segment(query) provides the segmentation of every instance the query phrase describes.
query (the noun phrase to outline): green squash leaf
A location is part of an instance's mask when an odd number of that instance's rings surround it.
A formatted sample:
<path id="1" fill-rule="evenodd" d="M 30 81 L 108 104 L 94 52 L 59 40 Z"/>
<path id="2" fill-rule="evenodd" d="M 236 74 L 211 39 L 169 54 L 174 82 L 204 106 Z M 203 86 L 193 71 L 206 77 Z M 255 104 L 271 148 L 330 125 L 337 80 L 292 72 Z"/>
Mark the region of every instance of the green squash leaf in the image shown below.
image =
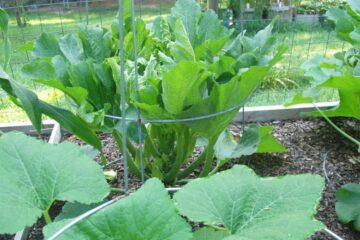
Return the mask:
<path id="1" fill-rule="evenodd" d="M 360 231 L 360 184 L 351 183 L 343 186 L 338 190 L 337 189 L 336 196 L 337 201 L 336 204 L 336 212 L 338 217 L 340 221 L 346 224 L 353 222 L 354 226 L 356 230 Z"/>
<path id="2" fill-rule="evenodd" d="M 360 120 L 360 77 L 350 76 L 341 76 L 339 77 L 333 77 L 328 80 L 319 86 L 321 87 L 332 88 L 337 89 L 339 93 L 340 99 L 340 104 L 334 109 L 323 112 L 330 117 L 352 117 Z M 321 113 L 315 112 L 308 115 L 315 116 L 320 116 Z"/>
<path id="3" fill-rule="evenodd" d="M 20 133 L 3 134 L 0 138 L 0 209 L 2 217 L 0 220 L 0 233 L 14 233 L 27 226 L 32 226 L 41 215 L 43 211 L 47 211 L 55 200 L 68 201 L 72 202 L 76 201 L 81 203 L 88 204 L 101 201 L 109 193 L 109 189 L 101 169 L 94 161 L 86 156 L 75 144 L 65 143 L 56 146 L 50 145 Z"/>
<path id="4" fill-rule="evenodd" d="M 290 235 L 290 240 L 303 240 L 310 236 L 315 232 L 324 228 L 323 224 L 314 219 L 313 215 L 315 214 L 324 186 L 324 180 L 319 176 L 307 174 L 295 176 L 290 176 L 267 178 L 261 178 L 255 175 L 253 171 L 247 167 L 238 165 L 234 167 L 230 170 L 219 173 L 209 178 L 197 179 L 190 182 L 174 195 L 174 199 L 179 210 L 180 214 L 184 215 L 191 221 L 204 223 L 206 225 L 223 227 L 234 235 L 231 239 L 250 239 L 263 240 L 267 239 L 288 240 Z"/>
<path id="5" fill-rule="evenodd" d="M 102 204 L 103 202 L 96 203 L 90 204 L 82 204 L 77 202 L 71 203 L 73 202 L 67 202 L 62 208 L 62 210 L 60 214 L 55 218 L 55 221 L 58 222 L 62 220 L 71 219 L 75 218 L 81 215 L 86 212 L 91 210 L 96 207 Z"/>
<path id="6" fill-rule="evenodd" d="M 244 156 L 250 155 L 256 152 L 258 143 L 260 142 L 260 135 L 257 127 L 253 125 L 253 126 L 245 129 L 243 135 L 238 142 L 236 141 L 230 131 L 226 130 L 221 134 L 215 146 L 215 156 L 220 160 L 226 159 L 237 158 Z"/>
<path id="7" fill-rule="evenodd" d="M 96 239 L 111 240 L 115 239 L 124 240 L 156 240 L 160 239 L 177 240 L 190 240 L 192 235 L 190 225 L 182 218 L 178 215 L 174 206 L 163 184 L 157 179 L 150 179 L 136 192 L 91 216 L 69 229 L 62 235 L 58 238 L 59 240 L 74 239 Z M 61 221 L 45 227 L 44 232 L 45 237 L 48 238 L 67 222 Z"/>

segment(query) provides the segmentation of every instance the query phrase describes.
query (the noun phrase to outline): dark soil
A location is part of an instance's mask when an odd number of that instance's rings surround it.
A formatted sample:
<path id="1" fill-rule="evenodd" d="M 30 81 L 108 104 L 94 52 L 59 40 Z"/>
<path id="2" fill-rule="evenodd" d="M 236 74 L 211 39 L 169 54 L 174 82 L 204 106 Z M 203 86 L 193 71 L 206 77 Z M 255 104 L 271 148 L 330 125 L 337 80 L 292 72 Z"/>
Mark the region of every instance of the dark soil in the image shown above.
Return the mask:
<path id="1" fill-rule="evenodd" d="M 360 183 L 360 171 L 359 154 L 355 146 L 343 137 L 327 124 L 321 120 L 312 119 L 310 120 L 282 121 L 277 121 L 258 124 L 265 125 L 270 125 L 274 127 L 274 136 L 290 150 L 286 153 L 276 154 L 259 154 L 239 159 L 234 160 L 223 169 L 229 168 L 235 164 L 242 164 L 247 165 L 253 169 L 259 176 L 274 176 L 290 174 L 312 173 L 327 176 L 326 186 L 316 218 L 324 223 L 329 229 L 337 234 L 345 240 L 360 240 L 360 234 L 352 229 L 351 225 L 344 225 L 337 220 L 335 210 L 335 193 L 338 188 L 344 184 L 352 182 Z M 115 142 L 111 136 L 107 135 L 101 135 L 103 145 L 106 156 L 110 163 L 107 169 L 112 169 L 118 172 L 118 178 L 112 183 L 113 187 L 123 187 L 123 168 L 120 155 Z M 349 133 L 355 137 L 360 138 L 359 122 L 355 122 L 351 120 L 337 119 L 336 123 Z M 35 240 L 43 239 L 41 229 L 44 223 L 41 219 L 32 229 L 30 235 L 31 240 Z M 308 240 L 333 240 L 332 237 L 323 232 L 319 232 Z M 137 189 L 142 183 L 135 177 L 130 175 L 129 184 L 131 189 Z M 235 135 L 242 131 L 240 124 L 233 124 L 230 128 Z M 69 137 L 68 140 L 82 145 L 84 143 L 73 137 Z M 61 204 L 53 211 L 54 217 L 61 209 Z M 0 240 L 8 240 L 13 238 L 6 238 L 0 236 Z M 199 148 L 195 154 L 199 154 Z M 195 173 L 192 177 L 196 177 Z"/>
<path id="2" fill-rule="evenodd" d="M 302 120 L 281 122 L 277 121 L 264 124 L 274 126 L 274 136 L 288 148 L 290 152 L 279 154 L 260 154 L 232 161 L 232 164 L 244 164 L 254 169 L 257 174 L 261 176 L 274 176 L 290 174 L 312 173 L 327 176 L 326 186 L 316 218 L 324 223 L 327 227 L 345 240 L 360 240 L 360 233 L 353 230 L 351 226 L 342 224 L 337 219 L 335 209 L 335 193 L 338 188 L 347 183 L 353 182 L 360 183 L 360 170 L 359 155 L 356 146 L 343 137 L 326 123 L 320 120 L 310 120 Z M 353 136 L 359 139 L 360 133 L 359 129 L 360 123 L 352 121 L 338 119 L 336 123 Z M 332 237 L 320 231 L 310 239 L 313 240 L 333 240 Z M 235 132 L 239 132 L 239 125 L 234 125 L 230 128 Z"/>

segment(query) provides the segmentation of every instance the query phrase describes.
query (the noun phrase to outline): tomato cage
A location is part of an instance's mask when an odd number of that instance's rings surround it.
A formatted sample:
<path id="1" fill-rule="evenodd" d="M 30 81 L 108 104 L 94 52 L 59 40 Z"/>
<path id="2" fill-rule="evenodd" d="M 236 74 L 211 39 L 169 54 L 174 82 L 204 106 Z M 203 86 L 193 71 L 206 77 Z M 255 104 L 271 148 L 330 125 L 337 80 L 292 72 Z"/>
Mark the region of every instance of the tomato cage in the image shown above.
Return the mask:
<path id="1" fill-rule="evenodd" d="M 32 189 L 28 191 L 1 192 L 0 210 L 9 215 L 10 223 L 0 221 L 0 231 L 6 239 L 33 239 L 35 221 L 45 239 L 283 239 L 356 239 L 358 233 L 350 227 L 340 224 L 334 215 L 343 223 L 357 222 L 340 210 L 349 207 L 344 195 L 355 192 L 356 184 L 339 186 L 357 178 L 356 151 L 353 145 L 360 146 L 356 138 L 359 113 L 349 102 L 357 97 L 357 66 L 356 33 L 348 31 L 346 36 L 335 26 L 344 15 L 334 14 L 341 11 L 355 18 L 360 10 L 353 5 L 331 11 L 343 3 L 304 6 L 296 1 L 201 1 L 189 0 L 52 1 L 39 1 L 25 3 L 0 1 L 0 6 L 9 13 L 0 20 L 4 50 L 0 55 L 4 61 L 0 70 L 1 121 L 8 122 L 0 127 L 0 153 L 10 158 L 11 141 L 20 153 L 13 159 L 22 166 L 11 167 L 0 157 L 4 182 L 14 188 L 18 185 Z M 27 200 L 28 217 L 14 210 L 22 219 L 16 222 L 7 209 L 16 209 L 8 195 Z M 51 146 L 46 146 L 9 131 L 22 131 L 29 135 L 43 134 Z M 5 178 L 20 172 L 27 176 L 27 180 L 15 181 Z M 350 160 L 335 168 L 336 159 L 343 155 Z M 34 144 L 32 148 L 25 149 L 33 159 L 26 158 L 20 147 Z M 31 120 L 31 125 L 15 123 L 20 119 Z M 37 149 L 50 154 L 43 159 Z M 330 117 L 355 118 L 334 121 Z M 34 209 L 38 211 L 35 217 L 29 217 Z M 23 230 L 11 235 L 21 225 Z M 338 143 L 339 138 L 350 144 Z M 332 128 L 340 132 L 336 136 Z M 58 165 L 63 160 L 66 166 Z M 73 181 L 65 176 L 74 176 Z M 88 188 L 93 183 L 97 188 Z M 56 158 L 63 153 L 63 159 Z"/>

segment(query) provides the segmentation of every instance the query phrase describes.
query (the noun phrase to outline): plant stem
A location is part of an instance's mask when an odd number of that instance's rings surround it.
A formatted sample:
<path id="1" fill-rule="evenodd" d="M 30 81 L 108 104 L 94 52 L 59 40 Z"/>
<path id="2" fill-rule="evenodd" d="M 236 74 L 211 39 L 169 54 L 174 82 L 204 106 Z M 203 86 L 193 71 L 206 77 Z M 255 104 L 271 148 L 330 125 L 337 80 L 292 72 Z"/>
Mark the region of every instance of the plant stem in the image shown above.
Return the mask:
<path id="1" fill-rule="evenodd" d="M 141 177 L 141 175 L 140 171 L 136 165 L 133 159 L 128 152 L 127 149 L 123 149 L 122 144 L 122 137 L 120 133 L 116 130 L 114 130 L 113 133 L 113 135 L 120 150 L 122 154 L 126 154 L 127 155 L 128 163 L 129 168 L 132 173 L 139 178 Z"/>
<path id="2" fill-rule="evenodd" d="M 207 149 L 205 149 L 197 159 L 192 163 L 191 163 L 189 167 L 188 167 L 184 170 L 178 174 L 178 179 L 183 179 L 190 175 L 195 169 L 201 165 L 201 164 L 205 159 Z"/>
<path id="3" fill-rule="evenodd" d="M 331 121 L 329 117 L 314 104 L 315 107 L 318 111 L 332 127 L 335 129 L 346 138 L 358 146 L 358 147 L 360 151 L 360 141 L 359 141 L 348 134 L 340 128 L 333 122 Z"/>
<path id="4" fill-rule="evenodd" d="M 51 224 L 49 223 L 53 223 L 52 222 L 51 218 L 49 214 L 49 209 L 45 209 L 47 210 L 43 211 L 43 215 L 45 220 L 46 225 Z"/>
<path id="5" fill-rule="evenodd" d="M 111 192 L 118 193 L 125 193 L 127 192 L 123 189 L 119 188 L 111 188 L 111 190 L 110 188 Z"/>
<path id="6" fill-rule="evenodd" d="M 176 179 L 182 165 L 186 160 L 188 155 L 187 156 L 188 148 L 189 134 L 189 130 L 187 129 L 183 129 L 183 131 L 181 130 L 176 134 L 178 134 L 176 146 L 176 157 L 175 161 L 167 175 L 165 179 L 166 184 L 167 183 L 175 183 L 173 182 L 177 180 Z"/>
<path id="7" fill-rule="evenodd" d="M 200 177 L 203 177 L 208 176 L 211 170 L 213 158 L 214 158 L 214 152 L 213 145 L 211 149 L 209 148 L 207 152 L 206 151 L 205 162 L 204 167 L 202 173 L 201 171 Z"/>

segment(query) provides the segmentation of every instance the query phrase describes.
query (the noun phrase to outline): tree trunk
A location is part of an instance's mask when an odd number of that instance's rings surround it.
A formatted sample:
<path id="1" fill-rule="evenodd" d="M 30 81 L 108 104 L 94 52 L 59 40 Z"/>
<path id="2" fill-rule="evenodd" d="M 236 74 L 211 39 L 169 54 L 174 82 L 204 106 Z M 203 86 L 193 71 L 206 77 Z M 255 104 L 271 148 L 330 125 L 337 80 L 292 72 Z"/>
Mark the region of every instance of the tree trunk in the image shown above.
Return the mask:
<path id="1" fill-rule="evenodd" d="M 211 9 L 215 11 L 216 13 L 218 10 L 218 0 L 208 0 L 208 9 Z"/>
<path id="2" fill-rule="evenodd" d="M 21 18 L 19 9 L 17 8 L 15 13 L 16 15 L 17 26 L 19 27 L 23 27 L 23 24 Z"/>

